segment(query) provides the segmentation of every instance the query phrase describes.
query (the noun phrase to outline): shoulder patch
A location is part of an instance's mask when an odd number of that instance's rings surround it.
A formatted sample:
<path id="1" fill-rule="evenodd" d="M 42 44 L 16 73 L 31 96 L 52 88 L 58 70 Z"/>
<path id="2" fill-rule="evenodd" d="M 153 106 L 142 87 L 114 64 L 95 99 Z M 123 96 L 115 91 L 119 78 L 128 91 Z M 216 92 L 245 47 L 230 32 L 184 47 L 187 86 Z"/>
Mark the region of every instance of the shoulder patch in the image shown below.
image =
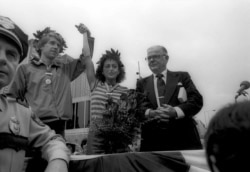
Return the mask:
<path id="1" fill-rule="evenodd" d="M 20 123 L 16 117 L 14 116 L 13 115 L 10 119 L 9 124 L 9 129 L 11 132 L 12 133 L 16 135 L 19 135 L 20 133 Z"/>
<path id="2" fill-rule="evenodd" d="M 46 125 L 36 116 L 34 115 L 36 114 L 32 113 L 31 117 L 33 121 L 34 121 L 40 126 L 44 127 Z"/>

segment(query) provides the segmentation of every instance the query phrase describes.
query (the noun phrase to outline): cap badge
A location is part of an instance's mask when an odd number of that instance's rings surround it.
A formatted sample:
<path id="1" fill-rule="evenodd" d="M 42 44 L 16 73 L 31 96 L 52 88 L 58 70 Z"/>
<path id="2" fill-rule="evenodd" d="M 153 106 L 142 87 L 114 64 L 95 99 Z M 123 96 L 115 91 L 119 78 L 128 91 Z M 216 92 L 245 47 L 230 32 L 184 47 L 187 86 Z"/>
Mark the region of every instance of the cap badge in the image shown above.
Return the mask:
<path id="1" fill-rule="evenodd" d="M 15 27 L 14 21 L 13 23 L 10 19 L 3 17 L 0 16 L 0 25 L 1 25 L 6 29 L 14 29 Z"/>

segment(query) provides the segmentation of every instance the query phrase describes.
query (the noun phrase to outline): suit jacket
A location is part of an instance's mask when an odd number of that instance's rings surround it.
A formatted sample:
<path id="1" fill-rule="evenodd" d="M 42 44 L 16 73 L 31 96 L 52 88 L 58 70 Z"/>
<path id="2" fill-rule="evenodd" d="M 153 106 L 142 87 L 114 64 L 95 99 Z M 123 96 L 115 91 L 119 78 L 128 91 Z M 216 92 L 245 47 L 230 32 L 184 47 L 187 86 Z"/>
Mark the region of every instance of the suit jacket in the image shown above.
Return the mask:
<path id="1" fill-rule="evenodd" d="M 203 105 L 203 99 L 201 95 L 195 86 L 191 79 L 190 75 L 186 72 L 175 72 L 167 71 L 167 81 L 164 99 L 165 103 L 175 107 L 178 106 L 184 113 L 186 117 L 171 120 L 167 123 L 163 122 L 150 121 L 142 125 L 142 132 L 141 151 L 155 151 L 178 150 L 182 150 L 201 149 L 202 147 L 200 139 L 195 120 L 193 118 L 201 109 Z M 157 108 L 157 103 L 155 94 L 154 89 L 154 75 L 147 76 L 149 77 L 138 80 L 136 86 L 137 91 L 141 92 L 146 94 L 154 110 Z M 186 90 L 187 94 L 187 101 L 183 103 L 179 102 L 178 95 L 180 87 L 178 83 L 182 84 Z"/>

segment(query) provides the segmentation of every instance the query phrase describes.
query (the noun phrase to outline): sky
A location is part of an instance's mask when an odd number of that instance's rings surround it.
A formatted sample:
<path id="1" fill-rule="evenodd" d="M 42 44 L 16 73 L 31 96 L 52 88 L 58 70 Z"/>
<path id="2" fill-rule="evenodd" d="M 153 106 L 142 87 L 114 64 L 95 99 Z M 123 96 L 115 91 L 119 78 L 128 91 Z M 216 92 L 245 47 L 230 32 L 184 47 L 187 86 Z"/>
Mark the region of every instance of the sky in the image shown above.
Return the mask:
<path id="1" fill-rule="evenodd" d="M 89 1 L 85 0 L 0 0 L 0 15 L 6 16 L 10 18 L 14 21 L 32 38 L 35 31 L 43 29 L 48 26 L 60 33 L 67 42 L 68 49 L 64 52 L 75 58 L 79 58 L 83 44 L 83 39 L 75 27 L 76 24 L 83 23 L 89 28 L 93 37 L 95 37 L 95 43 L 93 59 L 95 64 L 106 50 L 114 49 L 120 51 L 122 60 L 125 66 L 126 74 L 126 80 L 121 84 L 130 88 L 135 88 L 138 70 L 143 78 L 151 74 L 145 60 L 147 48 L 153 45 L 162 45 L 166 47 L 170 57 L 167 67 L 170 71 L 188 71 L 197 88 L 203 96 L 204 101 L 204 105 L 197 117 L 203 121 L 205 121 L 219 109 L 229 103 L 233 103 L 236 92 L 240 87 L 241 81 L 250 81 L 250 0 L 244 0 L 138 0 L 93 0 Z"/>

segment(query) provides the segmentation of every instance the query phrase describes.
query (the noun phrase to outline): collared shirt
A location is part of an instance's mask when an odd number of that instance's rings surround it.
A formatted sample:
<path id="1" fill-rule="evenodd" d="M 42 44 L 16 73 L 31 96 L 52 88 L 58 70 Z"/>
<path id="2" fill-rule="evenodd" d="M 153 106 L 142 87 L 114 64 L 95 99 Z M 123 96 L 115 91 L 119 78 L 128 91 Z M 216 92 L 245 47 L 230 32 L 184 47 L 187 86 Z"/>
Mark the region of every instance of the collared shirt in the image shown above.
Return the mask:
<path id="1" fill-rule="evenodd" d="M 158 107 L 160 107 L 160 103 L 159 98 L 157 86 L 157 81 L 158 77 L 157 79 L 156 74 L 153 74 L 154 78 L 154 90 L 157 102 Z M 181 118 L 185 116 L 184 112 L 177 106 L 173 108 L 176 110 L 177 114 L 177 118 Z M 164 70 L 161 74 L 163 75 L 162 79 L 164 80 L 165 84 L 167 84 L 167 70 Z M 149 115 L 149 110 L 151 109 L 147 109 L 145 113 L 146 116 Z"/>
<path id="2" fill-rule="evenodd" d="M 0 138 L 7 137 L 10 142 L 6 143 L 8 144 L 1 144 L 0 149 L 0 171 L 15 172 L 23 170 L 24 161 L 25 157 L 24 142 L 27 141 L 27 145 L 32 147 L 41 149 L 43 158 L 45 158 L 48 162 L 57 159 L 62 159 L 69 163 L 69 152 L 65 144 L 63 139 L 47 126 L 42 123 L 32 114 L 31 110 L 16 102 L 16 100 L 12 98 L 9 98 L 0 94 L 0 109 L 1 107 L 0 116 L 1 117 L 0 124 Z M 1 142 L 4 143 L 5 140 L 1 139 Z"/>
<path id="3" fill-rule="evenodd" d="M 71 90 L 71 82 L 75 79 L 85 70 L 85 66 L 82 62 L 83 59 L 73 59 L 68 62 L 56 61 L 55 60 L 51 67 L 47 67 L 42 61 L 38 61 L 32 60 L 31 63 L 22 65 L 17 69 L 17 73 L 11 86 L 9 91 L 12 96 L 27 100 L 33 112 L 44 122 L 49 122 L 54 121 L 59 119 L 66 120 L 71 119 L 73 112 Z M 70 56 L 64 55 L 68 58 Z"/>
<path id="4" fill-rule="evenodd" d="M 107 101 L 109 97 L 112 98 L 113 101 L 116 102 L 119 100 L 122 93 L 126 93 L 128 90 L 128 88 L 120 85 L 118 84 L 112 88 L 105 83 L 103 83 L 99 81 L 98 80 L 96 86 L 91 94 L 91 125 L 92 125 L 94 120 L 99 119 L 103 119 L 103 113 L 105 112 L 106 108 Z"/>

